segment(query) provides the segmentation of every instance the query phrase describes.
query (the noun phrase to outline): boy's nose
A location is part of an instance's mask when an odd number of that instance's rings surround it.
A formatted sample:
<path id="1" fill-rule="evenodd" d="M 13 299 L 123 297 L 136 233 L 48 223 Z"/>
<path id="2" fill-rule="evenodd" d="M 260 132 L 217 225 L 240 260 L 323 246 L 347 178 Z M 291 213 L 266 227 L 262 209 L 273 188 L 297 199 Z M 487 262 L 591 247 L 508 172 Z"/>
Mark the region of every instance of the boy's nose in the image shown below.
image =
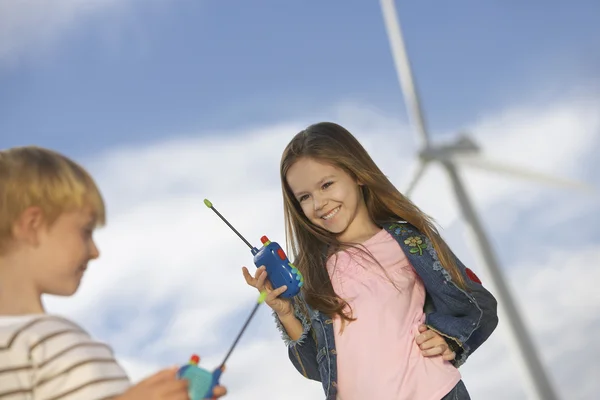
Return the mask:
<path id="1" fill-rule="evenodd" d="M 99 251 L 95 243 L 93 242 L 92 241 L 90 252 L 90 259 L 97 259 L 99 256 Z"/>

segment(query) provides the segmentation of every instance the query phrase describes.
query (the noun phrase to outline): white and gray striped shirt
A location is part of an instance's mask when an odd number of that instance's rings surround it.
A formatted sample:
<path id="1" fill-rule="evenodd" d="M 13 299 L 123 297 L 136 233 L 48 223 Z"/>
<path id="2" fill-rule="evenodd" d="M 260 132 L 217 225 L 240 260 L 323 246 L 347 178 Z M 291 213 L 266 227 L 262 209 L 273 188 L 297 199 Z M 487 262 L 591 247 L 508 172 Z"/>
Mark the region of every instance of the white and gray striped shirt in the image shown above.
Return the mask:
<path id="1" fill-rule="evenodd" d="M 73 322 L 61 317 L 49 315 L 36 315 L 32 316 L 0 316 L 0 400 L 93 400 L 108 399 L 123 393 L 131 385 L 128 376 L 116 360 L 112 350 L 108 345 L 92 339 L 86 331 Z"/>

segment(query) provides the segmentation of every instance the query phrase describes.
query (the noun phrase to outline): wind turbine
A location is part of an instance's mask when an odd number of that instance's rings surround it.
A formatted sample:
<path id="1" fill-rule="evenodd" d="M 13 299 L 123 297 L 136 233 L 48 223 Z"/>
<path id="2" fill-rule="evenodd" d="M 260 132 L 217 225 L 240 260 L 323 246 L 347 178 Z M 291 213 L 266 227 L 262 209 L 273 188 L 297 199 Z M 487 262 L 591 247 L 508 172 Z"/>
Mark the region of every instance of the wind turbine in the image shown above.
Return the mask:
<path id="1" fill-rule="evenodd" d="M 409 196 L 418 184 L 429 164 L 437 162 L 446 170 L 462 213 L 469 227 L 483 265 L 494 286 L 500 312 L 508 326 L 508 331 L 514 354 L 524 373 L 525 387 L 532 397 L 541 400 L 558 400 L 557 395 L 546 372 L 515 303 L 488 238 L 460 177 L 457 167 L 464 165 L 532 180 L 565 186 L 580 188 L 587 188 L 581 184 L 557 178 L 486 160 L 480 156 L 480 148 L 470 137 L 463 135 L 454 142 L 446 145 L 431 144 L 420 104 L 395 7 L 394 0 L 380 0 L 383 16 L 392 54 L 411 123 L 417 132 L 420 146 L 416 167 L 404 195 Z"/>

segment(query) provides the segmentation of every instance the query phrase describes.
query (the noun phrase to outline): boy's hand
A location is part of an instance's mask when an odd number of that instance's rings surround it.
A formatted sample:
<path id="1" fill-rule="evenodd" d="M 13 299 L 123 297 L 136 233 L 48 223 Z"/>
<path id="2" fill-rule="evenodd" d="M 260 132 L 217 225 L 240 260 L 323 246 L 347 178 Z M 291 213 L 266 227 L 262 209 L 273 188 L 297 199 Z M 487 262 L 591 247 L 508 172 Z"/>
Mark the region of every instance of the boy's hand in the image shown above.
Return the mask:
<path id="1" fill-rule="evenodd" d="M 143 380 L 128 390 L 122 395 L 114 400 L 189 400 L 188 391 L 188 381 L 184 379 L 178 379 L 176 375 L 178 367 L 165 369 Z M 226 394 L 226 389 L 220 385 L 214 388 L 215 398 L 220 398 Z"/>
<path id="2" fill-rule="evenodd" d="M 454 359 L 456 355 L 449 347 L 443 336 L 434 331 L 429 329 L 426 325 L 423 324 L 419 326 L 419 334 L 416 338 L 416 342 L 422 351 L 422 354 L 427 357 L 442 355 L 443 360 L 449 361 Z"/>
<path id="3" fill-rule="evenodd" d="M 154 374 L 133 386 L 122 395 L 118 397 L 118 400 L 189 400 L 188 391 L 188 382 L 177 378 L 176 374 L 178 367 L 165 369 Z"/>

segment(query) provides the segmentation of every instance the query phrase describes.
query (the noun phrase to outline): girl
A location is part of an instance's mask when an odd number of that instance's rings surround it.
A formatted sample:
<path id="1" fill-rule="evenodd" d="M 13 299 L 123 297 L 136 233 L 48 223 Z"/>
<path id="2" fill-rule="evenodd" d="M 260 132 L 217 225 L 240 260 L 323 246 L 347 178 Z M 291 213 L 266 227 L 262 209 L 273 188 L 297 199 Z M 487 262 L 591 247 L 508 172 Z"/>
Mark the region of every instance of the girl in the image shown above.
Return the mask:
<path id="1" fill-rule="evenodd" d="M 280 166 L 288 247 L 297 267 L 305 277 L 302 292 L 292 300 L 278 298 L 286 287 L 272 290 L 262 266 L 252 278 L 245 267 L 243 271 L 247 284 L 270 292 L 266 302 L 273 309 L 276 322 L 288 346 L 290 359 L 297 370 L 307 378 L 321 382 L 327 399 L 360 400 L 430 400 L 470 398 L 457 368 L 490 336 L 497 326 L 496 300 L 481 284 L 476 275 L 462 264 L 445 243 L 429 218 L 395 188 L 356 139 L 344 127 L 331 123 L 320 123 L 311 126 L 296 135 L 284 150 Z M 435 341 L 434 332 L 444 336 L 451 351 L 439 349 L 432 357 L 424 357 L 419 346 L 430 347 Z"/>

